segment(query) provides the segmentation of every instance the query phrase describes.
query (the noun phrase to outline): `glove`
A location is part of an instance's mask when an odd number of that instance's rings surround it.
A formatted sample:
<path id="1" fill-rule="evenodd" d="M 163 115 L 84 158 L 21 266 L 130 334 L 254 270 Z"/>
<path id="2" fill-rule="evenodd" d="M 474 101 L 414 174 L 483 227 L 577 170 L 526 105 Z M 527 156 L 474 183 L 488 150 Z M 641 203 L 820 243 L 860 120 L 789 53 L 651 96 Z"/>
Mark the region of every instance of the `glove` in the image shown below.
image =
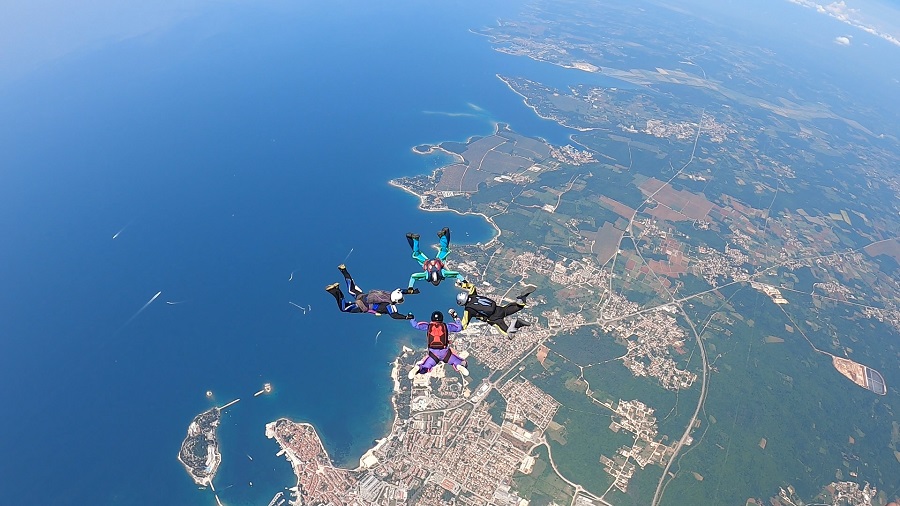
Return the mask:
<path id="1" fill-rule="evenodd" d="M 417 288 L 415 288 L 409 287 L 411 288 L 407 288 L 405 291 L 406 294 L 419 294 L 420 292 L 421 291 Z"/>
<path id="2" fill-rule="evenodd" d="M 406 315 L 406 319 L 409 320 L 410 320 L 414 319 L 414 315 L 411 313 L 407 313 Z"/>
<path id="3" fill-rule="evenodd" d="M 382 315 L 382 313 L 375 312 L 374 315 L 377 317 L 381 317 Z"/>
<path id="4" fill-rule="evenodd" d="M 448 314 L 454 319 L 458 319 L 458 315 L 455 309 L 451 308 L 448 310 Z"/>

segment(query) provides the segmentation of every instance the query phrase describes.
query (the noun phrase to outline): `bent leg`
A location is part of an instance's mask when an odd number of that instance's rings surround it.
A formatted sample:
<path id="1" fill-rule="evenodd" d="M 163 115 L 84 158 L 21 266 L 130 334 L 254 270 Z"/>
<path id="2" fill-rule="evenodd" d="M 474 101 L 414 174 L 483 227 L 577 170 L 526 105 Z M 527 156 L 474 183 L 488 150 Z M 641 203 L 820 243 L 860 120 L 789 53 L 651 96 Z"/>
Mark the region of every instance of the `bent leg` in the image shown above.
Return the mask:
<path id="1" fill-rule="evenodd" d="M 508 332 L 508 326 L 504 319 L 501 318 L 497 319 L 490 319 L 486 322 L 496 327 L 500 330 L 502 334 L 506 335 Z"/>
<path id="2" fill-rule="evenodd" d="M 420 266 L 424 266 L 424 264 L 428 259 L 428 257 L 420 251 L 417 250 L 413 252 L 412 257 L 418 262 Z"/>
<path id="3" fill-rule="evenodd" d="M 342 310 L 343 312 L 352 313 L 361 313 L 362 311 L 355 302 L 344 302 L 344 304 Z"/>
<path id="4" fill-rule="evenodd" d="M 355 297 L 361 295 L 363 292 L 360 287 L 357 286 L 351 276 L 345 277 L 345 282 L 347 286 L 348 292 Z"/>
<path id="5" fill-rule="evenodd" d="M 446 258 L 450 251 L 449 247 L 450 241 L 450 232 L 449 228 L 444 227 L 438 234 L 440 242 L 439 243 L 439 251 L 436 258 L 442 261 Z"/>
<path id="6" fill-rule="evenodd" d="M 412 257 L 422 266 L 424 262 L 428 260 L 427 256 L 423 254 L 420 250 L 419 239 L 419 234 L 407 234 L 407 239 L 409 244 L 412 251 Z"/>
<path id="7" fill-rule="evenodd" d="M 429 372 L 436 364 L 436 362 L 430 355 L 426 355 L 423 361 L 419 362 L 419 374 L 425 374 Z"/>
<path id="8" fill-rule="evenodd" d="M 344 264 L 342 264 L 337 267 L 343 276 L 349 293 L 354 296 L 360 295 L 363 293 L 361 289 L 355 283 L 352 278 L 352 277 Z"/>
<path id="9" fill-rule="evenodd" d="M 525 307 L 516 303 L 512 303 L 501 307 L 497 307 L 494 312 L 489 319 L 501 319 L 511 315 L 519 311 Z"/>
<path id="10" fill-rule="evenodd" d="M 459 366 L 461 365 L 465 367 L 467 365 L 467 361 L 462 359 L 457 355 L 454 352 L 450 351 L 450 356 L 447 361 L 449 365 L 454 366 Z"/>
<path id="11" fill-rule="evenodd" d="M 339 287 L 339 283 L 335 283 L 326 287 L 326 291 L 332 295 L 333 295 L 336 300 L 337 305 L 340 311 L 344 311 L 346 306 L 344 302 L 344 296 L 342 292 Z"/>

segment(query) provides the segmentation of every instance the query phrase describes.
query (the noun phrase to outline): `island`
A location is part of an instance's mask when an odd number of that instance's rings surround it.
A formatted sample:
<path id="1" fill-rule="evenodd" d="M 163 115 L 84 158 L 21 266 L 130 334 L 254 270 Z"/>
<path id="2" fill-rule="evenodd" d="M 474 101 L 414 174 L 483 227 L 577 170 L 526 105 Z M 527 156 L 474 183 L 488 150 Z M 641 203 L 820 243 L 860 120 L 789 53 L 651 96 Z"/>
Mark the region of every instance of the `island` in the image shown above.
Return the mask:
<path id="1" fill-rule="evenodd" d="M 217 431 L 222 409 L 218 407 L 214 407 L 197 415 L 189 425 L 186 437 L 182 443 L 178 459 L 198 486 L 212 487 L 212 482 L 222 459 L 218 448 Z"/>
<path id="2" fill-rule="evenodd" d="M 240 401 L 239 397 L 220 407 L 213 407 L 195 416 L 188 428 L 186 437 L 183 441 L 178 455 L 178 459 L 195 482 L 202 487 L 208 487 L 215 493 L 213 482 L 222 458 L 219 448 L 217 433 L 222 411 Z M 215 498 L 217 503 L 221 504 L 217 494 Z"/>

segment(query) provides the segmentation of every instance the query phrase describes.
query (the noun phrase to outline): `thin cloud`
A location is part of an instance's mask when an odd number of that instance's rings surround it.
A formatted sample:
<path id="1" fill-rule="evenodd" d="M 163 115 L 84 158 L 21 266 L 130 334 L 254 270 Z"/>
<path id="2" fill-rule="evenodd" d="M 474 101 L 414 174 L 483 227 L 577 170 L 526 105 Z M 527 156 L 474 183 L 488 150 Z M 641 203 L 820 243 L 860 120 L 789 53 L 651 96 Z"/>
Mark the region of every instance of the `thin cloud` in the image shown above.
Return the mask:
<path id="1" fill-rule="evenodd" d="M 865 21 L 863 14 L 857 9 L 849 7 L 844 0 L 836 1 L 825 4 L 819 3 L 814 0 L 787 0 L 790 2 L 808 8 L 813 9 L 817 12 L 828 16 L 866 32 L 870 34 L 883 39 L 895 45 L 900 46 L 900 38 L 894 35 L 878 29 Z M 846 45 L 850 43 L 849 37 L 836 37 L 835 42 L 839 44 Z M 847 42 L 842 42 L 843 38 Z"/>

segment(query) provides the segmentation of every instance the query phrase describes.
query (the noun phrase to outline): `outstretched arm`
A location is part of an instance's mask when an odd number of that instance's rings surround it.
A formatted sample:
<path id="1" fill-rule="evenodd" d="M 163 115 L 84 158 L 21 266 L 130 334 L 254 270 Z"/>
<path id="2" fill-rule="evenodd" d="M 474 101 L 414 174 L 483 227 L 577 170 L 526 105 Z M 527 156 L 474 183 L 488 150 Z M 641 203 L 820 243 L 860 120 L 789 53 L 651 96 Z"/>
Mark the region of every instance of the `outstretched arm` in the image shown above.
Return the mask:
<path id="1" fill-rule="evenodd" d="M 445 279 L 452 278 L 459 279 L 463 279 L 462 275 L 457 271 L 454 271 L 446 269 L 442 269 L 442 275 Z"/>
<path id="2" fill-rule="evenodd" d="M 463 312 L 463 316 L 461 322 L 462 329 L 463 329 L 467 328 L 470 318 L 470 312 L 468 309 L 464 309 Z"/>
<path id="3" fill-rule="evenodd" d="M 446 323 L 448 332 L 459 332 L 463 330 L 463 326 L 459 318 L 455 318 L 454 321 Z"/>
<path id="4" fill-rule="evenodd" d="M 457 279 L 456 286 L 464 290 L 468 291 L 469 295 L 471 296 L 476 294 L 476 289 L 474 284 L 462 278 Z M 461 322 L 463 329 L 467 328 L 471 315 L 470 309 L 463 309 L 463 316 Z"/>
<path id="5" fill-rule="evenodd" d="M 476 288 L 474 284 L 460 277 L 456 283 L 458 287 L 468 291 L 470 295 L 476 294 Z"/>
<path id="6" fill-rule="evenodd" d="M 421 331 L 427 330 L 428 324 L 428 322 L 422 322 L 418 321 L 413 318 L 409 320 L 412 327 L 417 330 L 423 330 Z"/>
<path id="7" fill-rule="evenodd" d="M 413 315 L 411 313 L 407 314 L 402 314 L 397 310 L 397 306 L 393 304 L 388 304 L 386 308 L 388 315 L 393 319 L 404 320 L 413 318 Z"/>
<path id="8" fill-rule="evenodd" d="M 409 279 L 408 288 L 412 289 L 414 285 L 417 280 L 422 280 L 426 278 L 426 274 L 424 271 L 420 271 L 412 274 Z"/>

